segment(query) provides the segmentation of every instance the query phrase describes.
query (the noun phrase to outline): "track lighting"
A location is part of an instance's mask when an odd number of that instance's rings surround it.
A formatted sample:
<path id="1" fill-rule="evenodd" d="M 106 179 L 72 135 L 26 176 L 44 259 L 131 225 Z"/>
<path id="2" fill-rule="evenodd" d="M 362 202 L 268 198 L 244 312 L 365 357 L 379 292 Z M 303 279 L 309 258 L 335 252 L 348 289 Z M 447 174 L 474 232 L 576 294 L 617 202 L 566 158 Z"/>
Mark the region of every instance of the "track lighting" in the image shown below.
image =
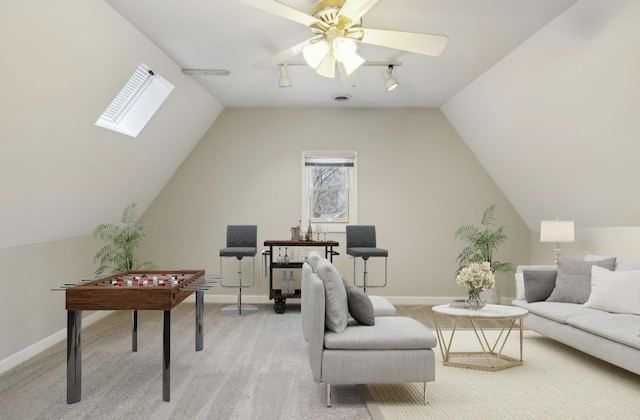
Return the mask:
<path id="1" fill-rule="evenodd" d="M 282 64 L 280 67 L 280 75 L 279 84 L 280 88 L 291 87 L 292 85 L 291 80 L 288 75 L 287 64 Z"/>
<path id="2" fill-rule="evenodd" d="M 387 91 L 391 91 L 398 86 L 398 81 L 391 75 L 395 67 L 402 66 L 401 62 L 364 61 L 361 63 L 357 60 L 355 63 L 348 60 L 340 61 L 332 54 L 326 54 L 326 47 L 315 47 L 307 50 L 307 58 L 311 58 L 316 67 L 315 68 L 316 73 L 324 77 L 331 78 L 335 77 L 338 72 L 344 87 L 355 87 L 359 82 L 359 73 L 355 71 L 357 69 L 371 67 L 380 67 L 385 68 L 383 75 Z M 306 67 L 309 65 L 308 60 L 304 61 L 292 62 L 282 62 L 278 64 L 280 71 L 279 85 L 281 88 L 293 86 L 288 74 L 289 66 L 301 66 Z M 322 41 L 310 45 L 327 45 Z M 321 54 L 314 54 L 319 51 Z"/>
<path id="3" fill-rule="evenodd" d="M 392 75 L 393 67 L 395 66 L 389 64 L 388 69 L 387 69 L 383 71 L 383 75 L 385 82 L 385 87 L 387 91 L 391 91 L 398 87 L 398 82 Z"/>

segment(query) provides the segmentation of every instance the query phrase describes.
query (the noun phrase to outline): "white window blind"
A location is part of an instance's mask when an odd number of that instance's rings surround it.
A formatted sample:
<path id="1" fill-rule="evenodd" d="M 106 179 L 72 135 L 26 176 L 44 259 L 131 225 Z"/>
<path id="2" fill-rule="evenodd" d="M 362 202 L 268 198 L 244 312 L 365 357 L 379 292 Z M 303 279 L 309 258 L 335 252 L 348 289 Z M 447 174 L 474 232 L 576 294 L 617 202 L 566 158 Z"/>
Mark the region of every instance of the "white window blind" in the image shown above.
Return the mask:
<path id="1" fill-rule="evenodd" d="M 133 74 L 96 122 L 95 125 L 134 137 L 138 135 L 164 102 L 175 87 L 144 64 L 140 64 Z"/>

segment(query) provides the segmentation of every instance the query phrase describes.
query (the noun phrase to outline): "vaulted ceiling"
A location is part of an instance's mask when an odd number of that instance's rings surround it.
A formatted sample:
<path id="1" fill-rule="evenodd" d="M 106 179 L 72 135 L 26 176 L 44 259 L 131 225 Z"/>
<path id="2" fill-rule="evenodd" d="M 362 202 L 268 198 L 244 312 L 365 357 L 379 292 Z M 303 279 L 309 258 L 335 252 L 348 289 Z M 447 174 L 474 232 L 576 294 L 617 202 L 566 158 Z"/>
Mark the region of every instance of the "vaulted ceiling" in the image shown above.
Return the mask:
<path id="1" fill-rule="evenodd" d="M 384 91 L 380 67 L 364 67 L 357 87 L 345 88 L 338 79 L 324 79 L 305 66 L 291 66 L 292 88 L 278 88 L 278 69 L 259 70 L 252 65 L 309 37 L 309 28 L 231 0 L 137 0 L 45 2 L 8 0 L 0 18 L 0 53 L 9 63 L 0 67 L 0 146 L 0 249 L 86 234 L 101 221 L 117 219 L 123 207 L 135 198 L 144 212 L 224 107 L 439 107 L 531 229 L 537 229 L 540 219 L 559 217 L 575 220 L 577 226 L 640 226 L 640 197 L 633 183 L 640 178 L 639 156 L 640 62 L 640 1 L 628 0 L 379 0 L 362 19 L 371 28 L 443 34 L 450 38 L 444 53 L 435 58 L 365 45 L 359 52 L 369 61 L 403 63 L 394 70 L 401 87 L 391 92 Z M 142 60 L 179 85 L 169 102 L 134 141 L 91 125 Z M 183 76 L 183 68 L 228 69 L 230 76 Z M 282 0 L 286 4 L 304 12 L 311 9 L 313 0 Z M 331 96 L 345 93 L 353 96 L 349 103 L 335 103 Z"/>
<path id="2" fill-rule="evenodd" d="M 120 13 L 164 51 L 180 66 L 187 69 L 227 69 L 230 76 L 195 76 L 198 81 L 226 107 L 291 107 L 306 106 L 399 107 L 438 107 L 479 76 L 577 0 L 380 0 L 362 17 L 363 27 L 381 29 L 447 35 L 450 41 L 439 57 L 431 57 L 360 43 L 358 53 L 369 62 L 400 62 L 394 70 L 401 87 L 389 93 L 384 89 L 382 73 L 384 67 L 361 67 L 358 86 L 345 88 L 339 78 L 329 79 L 319 76 L 309 66 L 289 66 L 292 88 L 279 89 L 279 68 L 259 69 L 253 65 L 312 36 L 308 27 L 254 8 L 235 0 L 179 0 L 106 0 Z M 305 13 L 310 12 L 317 0 L 281 0 L 283 4 Z M 350 103 L 332 104 L 332 96 L 346 93 L 352 97 Z M 289 61 L 304 63 L 302 54 Z"/>
<path id="3" fill-rule="evenodd" d="M 363 17 L 363 27 L 448 35 L 450 41 L 441 56 L 429 57 L 360 43 L 359 51 L 368 61 L 402 61 L 395 73 L 401 85 L 391 93 L 384 90 L 380 67 L 362 67 L 360 82 L 355 88 L 344 88 L 339 79 L 323 79 L 306 66 L 290 67 L 292 88 L 278 88 L 278 69 L 258 69 L 252 65 L 309 37 L 310 33 L 307 27 L 235 1 L 201 1 L 107 0 L 113 6 L 183 68 L 222 68 L 231 71 L 228 77 L 196 76 L 197 81 L 226 107 L 267 106 L 440 107 L 449 120 L 532 230 L 537 230 L 541 219 L 557 218 L 574 219 L 578 227 L 640 226 L 640 195 L 629 194 L 628 183 L 640 178 L 635 159 L 640 153 L 636 136 L 640 131 L 635 113 L 640 104 L 640 53 L 640 33 L 637 28 L 639 1 L 625 0 L 379 0 Z M 284 4 L 307 13 L 316 0 L 282 0 Z M 331 96 L 344 93 L 352 96 L 350 103 L 332 103 Z"/>

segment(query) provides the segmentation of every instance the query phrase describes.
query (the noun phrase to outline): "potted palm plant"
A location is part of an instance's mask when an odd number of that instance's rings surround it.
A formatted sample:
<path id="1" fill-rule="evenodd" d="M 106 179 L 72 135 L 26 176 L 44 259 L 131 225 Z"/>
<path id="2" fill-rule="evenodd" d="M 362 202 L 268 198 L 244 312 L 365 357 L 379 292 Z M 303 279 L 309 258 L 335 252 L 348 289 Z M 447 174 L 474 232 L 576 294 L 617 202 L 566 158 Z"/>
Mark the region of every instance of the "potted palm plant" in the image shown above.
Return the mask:
<path id="1" fill-rule="evenodd" d="M 103 223 L 96 227 L 93 234 L 96 239 L 102 240 L 106 243 L 94 257 L 94 262 L 98 262 L 99 266 L 96 270 L 95 274 L 102 274 L 109 270 L 112 273 L 117 273 L 135 269 L 152 269 L 157 267 L 152 261 L 140 262 L 135 258 L 135 251 L 140 246 L 148 231 L 147 227 L 140 224 L 136 224 L 137 219 L 135 207 L 137 203 L 132 201 L 124 210 L 121 219 L 121 225 L 113 223 Z"/>
<path id="2" fill-rule="evenodd" d="M 464 268 L 468 266 L 472 263 L 479 263 L 488 262 L 493 273 L 500 272 L 508 273 L 514 271 L 514 267 L 512 263 L 508 262 L 501 262 L 493 259 L 493 255 L 495 250 L 506 241 L 507 237 L 502 226 L 492 229 L 495 219 L 494 212 L 496 205 L 492 203 L 483 213 L 480 227 L 472 225 L 462 226 L 457 229 L 454 234 L 456 239 L 465 243 L 465 247 L 457 256 L 458 267 L 457 274 Z M 491 290 L 492 296 L 489 296 L 490 303 L 499 303 L 499 294 L 496 286 Z"/>

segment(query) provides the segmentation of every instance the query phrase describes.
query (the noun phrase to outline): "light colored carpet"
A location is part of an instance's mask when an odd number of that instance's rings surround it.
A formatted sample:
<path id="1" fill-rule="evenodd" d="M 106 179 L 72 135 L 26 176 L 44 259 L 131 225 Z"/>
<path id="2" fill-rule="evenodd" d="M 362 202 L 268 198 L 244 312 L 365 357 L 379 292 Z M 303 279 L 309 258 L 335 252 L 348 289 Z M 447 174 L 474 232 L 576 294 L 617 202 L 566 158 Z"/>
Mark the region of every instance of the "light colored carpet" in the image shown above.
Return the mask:
<path id="1" fill-rule="evenodd" d="M 496 372 L 490 372 L 443 366 L 439 348 L 436 357 L 436 381 L 427 385 L 427 395 L 428 405 L 423 405 L 422 384 L 374 385 L 365 386 L 362 392 L 374 418 L 382 418 L 386 420 L 437 419 L 599 419 L 640 419 L 640 377 L 565 346 L 531 331 L 525 331 L 523 365 Z M 457 331 L 453 351 L 475 351 L 477 343 L 472 331 Z M 512 336 L 506 347 L 507 354 L 518 357 L 517 340 Z"/>
<path id="2" fill-rule="evenodd" d="M 66 405 L 66 343 L 62 342 L 0 376 L 0 419 L 278 419 L 371 419 L 356 386 L 333 386 L 331 409 L 326 407 L 325 385 L 313 382 L 306 351 L 306 344 L 302 336 L 299 306 L 288 305 L 286 314 L 274 314 L 273 305 L 259 305 L 259 313 L 239 318 L 221 316 L 219 304 L 205 304 L 205 347 L 203 352 L 194 352 L 194 304 L 185 302 L 172 311 L 171 384 L 171 402 L 162 402 L 162 316 L 160 311 L 144 311 L 139 313 L 138 353 L 131 353 L 130 311 L 117 312 L 83 330 L 82 400 L 77 404 Z"/>

